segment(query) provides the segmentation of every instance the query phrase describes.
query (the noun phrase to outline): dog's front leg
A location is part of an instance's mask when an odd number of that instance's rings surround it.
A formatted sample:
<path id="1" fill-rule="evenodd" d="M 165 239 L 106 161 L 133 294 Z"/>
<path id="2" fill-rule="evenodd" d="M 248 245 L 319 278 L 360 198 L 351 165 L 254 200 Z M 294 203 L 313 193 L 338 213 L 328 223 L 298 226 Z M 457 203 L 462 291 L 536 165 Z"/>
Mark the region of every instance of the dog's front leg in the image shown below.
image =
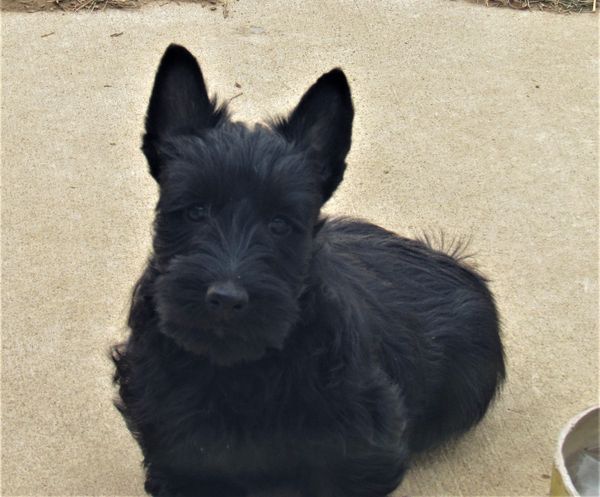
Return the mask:
<path id="1" fill-rule="evenodd" d="M 154 497 L 247 497 L 247 492 L 242 488 L 224 481 L 212 479 L 190 479 L 158 470 L 149 468 L 146 475 L 145 490 L 148 494 Z"/>
<path id="2" fill-rule="evenodd" d="M 336 467 L 314 473 L 304 488 L 303 497 L 388 497 L 395 490 L 402 480 L 407 467 L 405 463 L 399 460 L 394 454 L 386 453 L 372 454 L 366 457 L 348 458 Z"/>

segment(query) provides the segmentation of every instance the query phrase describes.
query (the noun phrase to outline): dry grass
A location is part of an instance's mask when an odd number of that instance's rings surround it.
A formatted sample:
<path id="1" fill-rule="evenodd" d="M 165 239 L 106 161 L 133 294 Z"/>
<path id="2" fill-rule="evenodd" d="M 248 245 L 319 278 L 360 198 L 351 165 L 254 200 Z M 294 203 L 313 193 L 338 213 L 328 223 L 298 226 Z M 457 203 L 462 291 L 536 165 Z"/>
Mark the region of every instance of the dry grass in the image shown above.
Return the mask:
<path id="1" fill-rule="evenodd" d="M 103 10 L 107 8 L 134 9 L 150 3 L 164 4 L 174 2 L 194 2 L 212 9 L 216 11 L 217 6 L 221 7 L 225 16 L 227 16 L 227 0 L 1 0 L 1 10 L 20 11 L 61 10 L 65 11 L 96 10 Z M 522 10 L 527 9 L 560 12 L 596 12 L 596 0 L 468 0 L 474 3 L 483 4 L 492 7 L 505 7 Z M 251 1 L 260 2 L 260 0 L 246 0 Z"/>
<path id="2" fill-rule="evenodd" d="M 61 10 L 70 11 L 78 11 L 83 9 L 92 10 L 103 10 L 109 7 L 112 8 L 126 9 L 137 8 L 143 3 L 139 0 L 55 0 L 55 2 Z"/>
<path id="3" fill-rule="evenodd" d="M 125 9 L 135 9 L 150 3 L 166 4 L 171 2 L 178 3 L 181 1 L 197 3 L 212 10 L 219 8 L 223 9 L 224 16 L 227 12 L 227 0 L 1 0 L 1 10 L 10 11 L 24 11 L 29 12 L 58 10 L 75 12 L 84 10 L 93 11 L 102 11 L 108 8 Z"/>
<path id="4" fill-rule="evenodd" d="M 596 0 L 474 0 L 478 3 L 484 3 L 488 6 L 499 6 L 522 10 L 526 9 L 551 11 L 564 13 L 569 12 L 581 13 L 582 12 L 596 12 Z"/>

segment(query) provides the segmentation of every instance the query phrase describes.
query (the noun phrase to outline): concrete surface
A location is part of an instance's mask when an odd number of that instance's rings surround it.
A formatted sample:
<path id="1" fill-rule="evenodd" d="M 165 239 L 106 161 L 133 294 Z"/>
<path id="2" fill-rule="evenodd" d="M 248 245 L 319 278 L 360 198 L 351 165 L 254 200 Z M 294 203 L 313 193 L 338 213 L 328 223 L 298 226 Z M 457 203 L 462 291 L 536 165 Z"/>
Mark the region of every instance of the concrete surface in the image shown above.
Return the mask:
<path id="1" fill-rule="evenodd" d="M 122 337 L 129 292 L 149 250 L 151 212 L 157 193 L 138 148 L 146 104 L 159 56 L 170 41 L 182 42 L 200 57 L 211 89 L 227 99 L 243 91 L 232 103 L 240 119 L 254 119 L 289 108 L 319 74 L 339 64 L 351 78 L 356 105 L 355 139 L 346 181 L 327 211 L 360 215 L 407 235 L 443 229 L 452 234 L 469 235 L 481 269 L 491 278 L 503 319 L 510 380 L 501 399 L 479 428 L 454 445 L 420 460 L 396 495 L 545 495 L 557 431 L 569 417 L 596 401 L 598 392 L 598 156 L 597 18 L 588 14 L 567 16 L 493 9 L 452 1 L 333 1 L 241 0 L 230 5 L 229 17 L 191 4 L 157 6 L 137 12 L 108 11 L 100 14 L 2 14 L 2 291 L 2 495 L 142 495 L 139 451 L 112 406 L 111 367 L 104 353 L 111 342 Z"/>

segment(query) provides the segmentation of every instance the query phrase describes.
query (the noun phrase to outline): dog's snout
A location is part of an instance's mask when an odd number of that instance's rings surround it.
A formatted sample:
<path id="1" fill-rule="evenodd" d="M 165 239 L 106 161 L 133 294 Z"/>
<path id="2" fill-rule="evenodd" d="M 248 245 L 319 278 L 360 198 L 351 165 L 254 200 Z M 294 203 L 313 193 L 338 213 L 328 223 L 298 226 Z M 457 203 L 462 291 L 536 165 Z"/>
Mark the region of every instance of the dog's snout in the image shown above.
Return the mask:
<path id="1" fill-rule="evenodd" d="M 247 306 L 249 298 L 245 289 L 239 285 L 231 281 L 213 283 L 209 287 L 206 294 L 206 303 L 209 309 L 216 313 L 223 314 L 229 314 L 241 312 Z"/>

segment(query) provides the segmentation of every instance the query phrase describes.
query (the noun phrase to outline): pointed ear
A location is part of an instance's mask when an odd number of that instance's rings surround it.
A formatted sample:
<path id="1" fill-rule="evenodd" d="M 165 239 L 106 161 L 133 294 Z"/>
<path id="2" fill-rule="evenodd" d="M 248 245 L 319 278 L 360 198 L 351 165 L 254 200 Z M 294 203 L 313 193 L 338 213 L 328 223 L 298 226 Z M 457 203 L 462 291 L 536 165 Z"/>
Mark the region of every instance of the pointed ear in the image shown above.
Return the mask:
<path id="1" fill-rule="evenodd" d="M 274 124 L 275 129 L 288 139 L 306 150 L 309 156 L 316 164 L 322 185 L 323 203 L 329 198 L 342 180 L 346 166 L 345 159 L 351 145 L 352 124 L 354 113 L 350 90 L 346 77 L 341 69 L 337 68 L 320 77 L 308 90 L 287 119 L 281 119 Z"/>
<path id="2" fill-rule="evenodd" d="M 179 135 L 200 134 L 203 130 L 216 126 L 226 113 L 225 108 L 217 108 L 216 102 L 209 99 L 203 77 L 198 63 L 191 53 L 182 46 L 171 44 L 164 53 L 157 72 L 146 116 L 146 133 L 143 138 L 142 149 L 147 158 L 152 176 L 158 181 L 160 174 L 161 160 L 159 146 L 166 138 Z"/>

